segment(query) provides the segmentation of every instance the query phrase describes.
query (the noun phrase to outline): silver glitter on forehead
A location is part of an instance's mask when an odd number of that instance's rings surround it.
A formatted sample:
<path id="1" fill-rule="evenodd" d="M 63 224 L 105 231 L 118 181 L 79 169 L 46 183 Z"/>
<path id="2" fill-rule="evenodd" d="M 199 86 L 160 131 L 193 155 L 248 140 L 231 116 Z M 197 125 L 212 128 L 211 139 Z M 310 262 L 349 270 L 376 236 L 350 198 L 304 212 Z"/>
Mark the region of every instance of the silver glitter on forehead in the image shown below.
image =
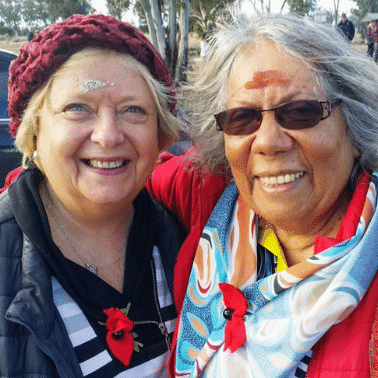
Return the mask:
<path id="1" fill-rule="evenodd" d="M 88 91 L 100 88 L 106 86 L 110 85 L 112 86 L 115 84 L 109 81 L 105 82 L 98 80 L 88 80 L 82 85 L 81 86 L 81 91 L 84 93 L 88 92 Z"/>

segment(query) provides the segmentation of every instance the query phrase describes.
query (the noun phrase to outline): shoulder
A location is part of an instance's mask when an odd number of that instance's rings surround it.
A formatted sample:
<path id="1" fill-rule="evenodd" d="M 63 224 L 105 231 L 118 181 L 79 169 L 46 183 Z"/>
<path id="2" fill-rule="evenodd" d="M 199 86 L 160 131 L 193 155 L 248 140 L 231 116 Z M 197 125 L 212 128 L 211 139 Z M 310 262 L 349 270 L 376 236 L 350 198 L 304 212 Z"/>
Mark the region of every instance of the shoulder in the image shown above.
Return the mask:
<path id="1" fill-rule="evenodd" d="M 16 168 L 7 174 L 4 185 L 4 187 L 0 189 L 0 193 L 1 193 L 7 189 L 13 181 L 17 180 L 16 179 L 22 171 L 24 169 L 21 167 L 17 167 L 19 168 Z"/>
<path id="2" fill-rule="evenodd" d="M 185 227 L 186 231 L 190 231 L 194 224 L 198 223 L 202 224 L 209 216 L 214 206 L 230 180 L 229 177 L 214 174 L 199 165 L 194 157 L 196 152 L 194 149 L 190 149 L 185 155 L 178 156 L 168 155 L 163 156 L 160 163 L 156 167 L 151 178 L 146 185 L 147 189 L 154 198 L 161 203 L 173 213 Z"/>
<path id="3" fill-rule="evenodd" d="M 4 257 L 10 253 L 13 255 L 13 251 L 17 250 L 19 249 L 23 239 L 21 230 L 16 220 L 13 210 L 11 201 L 7 190 L 0 195 L 0 237 L 1 251 Z"/>
<path id="4" fill-rule="evenodd" d="M 214 190 L 217 191 L 223 191 L 229 181 L 228 177 L 215 174 L 208 171 L 205 166 L 198 162 L 195 157 L 196 155 L 196 150 L 192 147 L 184 155 L 176 156 L 168 154 L 163 155 L 161 161 L 154 170 L 151 181 L 152 185 L 159 184 L 172 190 L 172 184 L 175 184 L 177 189 L 187 194 L 189 189 L 192 194 L 205 186 L 207 192 Z"/>
<path id="5" fill-rule="evenodd" d="M 12 207 L 10 198 L 7 190 L 0 194 L 0 225 L 1 225 L 6 222 L 14 219 L 14 215 Z"/>

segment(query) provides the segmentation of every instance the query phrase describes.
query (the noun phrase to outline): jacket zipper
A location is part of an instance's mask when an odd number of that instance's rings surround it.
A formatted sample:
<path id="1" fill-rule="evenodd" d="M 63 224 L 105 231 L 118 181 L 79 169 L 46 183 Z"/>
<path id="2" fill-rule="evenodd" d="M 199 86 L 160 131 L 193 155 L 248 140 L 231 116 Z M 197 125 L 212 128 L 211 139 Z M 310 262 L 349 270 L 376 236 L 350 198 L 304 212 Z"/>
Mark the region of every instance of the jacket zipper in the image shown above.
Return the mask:
<path id="1" fill-rule="evenodd" d="M 156 306 L 160 321 L 159 328 L 162 334 L 165 338 L 166 344 L 169 352 L 171 349 L 171 342 L 169 336 L 168 331 L 164 322 L 163 317 L 161 313 L 160 304 L 159 304 L 157 287 L 155 269 L 154 261 L 152 259 L 151 264 L 151 268 L 153 280 L 153 287 L 155 304 Z"/>

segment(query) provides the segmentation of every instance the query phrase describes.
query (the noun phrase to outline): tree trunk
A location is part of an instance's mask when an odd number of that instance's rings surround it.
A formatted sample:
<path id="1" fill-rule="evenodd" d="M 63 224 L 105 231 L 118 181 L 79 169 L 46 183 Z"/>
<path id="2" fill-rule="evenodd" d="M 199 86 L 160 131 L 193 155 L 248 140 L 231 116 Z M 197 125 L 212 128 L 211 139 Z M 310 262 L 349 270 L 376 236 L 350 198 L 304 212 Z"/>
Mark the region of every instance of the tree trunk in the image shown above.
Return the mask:
<path id="1" fill-rule="evenodd" d="M 167 57 L 169 66 L 171 67 L 171 74 L 174 75 L 174 68 L 176 63 L 177 43 L 177 17 L 176 0 L 170 0 L 169 15 L 169 29 L 168 50 Z"/>
<path id="2" fill-rule="evenodd" d="M 284 7 L 287 2 L 287 0 L 284 0 L 282 3 L 280 10 L 280 14 L 282 12 Z"/>
<path id="3" fill-rule="evenodd" d="M 158 4 L 158 1 L 154 0 L 150 0 L 150 5 L 152 12 L 153 24 L 155 28 L 156 32 L 157 42 L 158 46 L 158 50 L 164 59 L 166 59 L 166 45 L 163 26 L 162 21 L 162 19 Z"/>
<path id="4" fill-rule="evenodd" d="M 180 39 L 178 56 L 177 61 L 176 72 L 174 81 L 176 86 L 179 86 L 180 82 L 186 81 L 186 73 L 188 65 L 188 53 L 189 27 L 190 5 L 190 0 L 181 0 L 180 13 L 180 20 L 179 24 L 180 28 Z"/>
<path id="5" fill-rule="evenodd" d="M 156 34 L 156 30 L 154 24 L 152 16 L 151 8 L 149 3 L 148 0 L 139 0 L 142 5 L 145 14 L 150 37 L 152 43 L 157 50 L 159 50 L 158 42 Z"/>
<path id="6" fill-rule="evenodd" d="M 335 22 L 335 26 L 339 25 L 338 24 L 338 19 L 339 15 L 338 17 L 339 7 L 339 0 L 333 0 L 334 8 Z"/>

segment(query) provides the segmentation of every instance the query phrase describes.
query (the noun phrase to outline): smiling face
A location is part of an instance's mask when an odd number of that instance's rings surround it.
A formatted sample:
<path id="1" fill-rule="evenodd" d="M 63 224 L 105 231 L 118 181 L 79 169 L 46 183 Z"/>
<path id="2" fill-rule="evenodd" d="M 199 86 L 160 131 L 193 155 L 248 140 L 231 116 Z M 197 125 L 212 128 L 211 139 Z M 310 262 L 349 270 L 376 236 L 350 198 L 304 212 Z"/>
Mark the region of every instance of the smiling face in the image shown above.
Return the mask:
<path id="1" fill-rule="evenodd" d="M 224 135 L 226 155 L 240 193 L 253 210 L 277 227 L 295 223 L 308 230 L 321 227 L 333 212 L 336 202 L 342 194 L 347 183 L 354 162 L 354 151 L 348 138 L 345 124 L 340 107 L 336 107 L 331 116 L 313 127 L 300 130 L 287 130 L 278 125 L 273 111 L 263 112 L 262 123 L 257 131 L 249 135 Z M 319 90 L 312 72 L 302 63 L 285 54 L 269 41 L 260 41 L 244 52 L 235 62 L 229 75 L 227 108 L 246 107 L 254 107 L 262 109 L 272 108 L 286 102 L 301 100 L 328 100 Z"/>
<path id="2" fill-rule="evenodd" d="M 75 201 L 83 206 L 115 205 L 120 206 L 130 205 L 147 180 L 158 158 L 158 117 L 155 103 L 147 84 L 139 72 L 120 55 L 112 54 L 100 55 L 84 64 L 65 69 L 53 79 L 51 88 L 42 108 L 37 139 L 37 149 L 39 163 L 54 194 L 64 203 L 69 204 Z"/>

